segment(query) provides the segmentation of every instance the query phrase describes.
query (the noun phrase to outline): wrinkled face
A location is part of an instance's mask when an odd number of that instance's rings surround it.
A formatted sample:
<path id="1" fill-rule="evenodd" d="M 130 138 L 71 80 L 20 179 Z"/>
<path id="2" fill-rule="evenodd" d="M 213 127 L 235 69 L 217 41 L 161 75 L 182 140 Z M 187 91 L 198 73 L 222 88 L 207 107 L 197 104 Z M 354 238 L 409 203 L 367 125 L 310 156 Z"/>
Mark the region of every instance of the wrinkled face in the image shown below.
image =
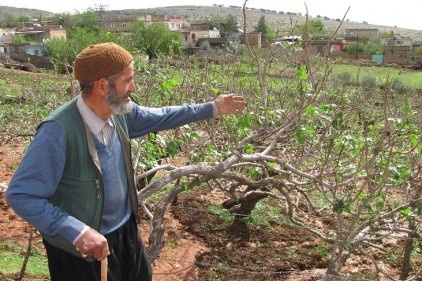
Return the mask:
<path id="1" fill-rule="evenodd" d="M 107 104 L 114 114 L 126 114 L 131 112 L 132 107 L 130 97 L 131 92 L 127 91 L 125 95 L 121 96 L 119 96 L 117 89 L 115 85 L 110 85 L 109 91 L 105 97 L 106 104 Z"/>
<path id="2" fill-rule="evenodd" d="M 105 97 L 105 101 L 114 114 L 126 114 L 131 112 L 132 106 L 130 97 L 131 93 L 135 91 L 136 87 L 133 80 L 133 65 L 131 64 L 113 81 L 109 83 L 109 90 Z"/>

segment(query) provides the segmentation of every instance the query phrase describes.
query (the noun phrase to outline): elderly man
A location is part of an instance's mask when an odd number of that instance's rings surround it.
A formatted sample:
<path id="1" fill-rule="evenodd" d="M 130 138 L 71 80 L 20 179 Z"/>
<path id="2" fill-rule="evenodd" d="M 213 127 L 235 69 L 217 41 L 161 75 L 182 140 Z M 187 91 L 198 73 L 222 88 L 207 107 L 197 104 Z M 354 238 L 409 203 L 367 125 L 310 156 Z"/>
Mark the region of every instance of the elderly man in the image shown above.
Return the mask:
<path id="1" fill-rule="evenodd" d="M 134 72 L 132 55 L 120 46 L 110 42 L 90 46 L 77 55 L 74 65 L 74 74 L 81 87 L 81 94 L 74 99 L 58 108 L 39 125 L 34 138 L 10 183 L 7 193 L 7 201 L 17 214 L 41 231 L 48 258 L 51 281 L 63 281 L 70 280 L 87 281 L 100 280 L 100 261 L 108 257 L 108 281 L 143 281 L 152 280 L 152 270 L 137 228 L 139 220 L 134 173 L 131 161 L 130 139 L 139 137 L 149 133 L 174 128 L 188 123 L 224 115 L 242 112 L 246 105 L 242 96 L 224 95 L 211 102 L 199 104 L 147 109 L 132 102 L 130 96 L 136 89 L 133 78 Z"/>

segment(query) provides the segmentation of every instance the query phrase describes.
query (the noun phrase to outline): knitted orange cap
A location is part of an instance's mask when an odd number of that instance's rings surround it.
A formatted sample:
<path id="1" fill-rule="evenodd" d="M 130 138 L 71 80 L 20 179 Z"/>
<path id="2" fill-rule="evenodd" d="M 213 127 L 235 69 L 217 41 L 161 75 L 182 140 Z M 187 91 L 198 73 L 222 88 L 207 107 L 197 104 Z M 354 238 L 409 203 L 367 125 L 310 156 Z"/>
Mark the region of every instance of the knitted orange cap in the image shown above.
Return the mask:
<path id="1" fill-rule="evenodd" d="M 89 46 L 77 55 L 74 64 L 74 76 L 78 81 L 89 82 L 95 81 L 101 78 L 105 78 L 122 72 L 133 60 L 133 56 L 123 48 L 116 44 L 111 42 L 107 42 Z"/>

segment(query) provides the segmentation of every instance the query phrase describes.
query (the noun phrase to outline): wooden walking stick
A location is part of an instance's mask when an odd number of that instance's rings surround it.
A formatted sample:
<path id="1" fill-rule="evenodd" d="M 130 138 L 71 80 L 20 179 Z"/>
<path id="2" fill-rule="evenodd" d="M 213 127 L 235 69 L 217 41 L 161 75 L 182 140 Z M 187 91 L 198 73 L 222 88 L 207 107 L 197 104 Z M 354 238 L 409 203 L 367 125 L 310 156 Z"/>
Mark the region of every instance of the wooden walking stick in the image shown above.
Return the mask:
<path id="1" fill-rule="evenodd" d="M 108 257 L 104 258 L 101 262 L 101 281 L 107 281 L 108 262 Z"/>

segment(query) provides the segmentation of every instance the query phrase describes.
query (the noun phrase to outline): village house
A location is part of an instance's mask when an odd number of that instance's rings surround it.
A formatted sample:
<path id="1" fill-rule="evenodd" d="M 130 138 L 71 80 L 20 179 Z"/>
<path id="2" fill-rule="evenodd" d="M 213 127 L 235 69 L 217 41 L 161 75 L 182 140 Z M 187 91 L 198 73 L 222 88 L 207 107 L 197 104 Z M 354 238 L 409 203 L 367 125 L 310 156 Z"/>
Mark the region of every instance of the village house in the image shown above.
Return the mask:
<path id="1" fill-rule="evenodd" d="M 209 24 L 203 23 L 191 23 L 188 27 L 181 31 L 182 35 L 182 44 L 186 47 L 191 47 L 196 46 L 197 48 L 198 39 L 203 38 L 219 38 L 221 37 L 220 32 L 219 30 L 210 28 Z"/>
<path id="2" fill-rule="evenodd" d="M 186 26 L 187 22 L 186 19 L 176 18 L 170 18 L 166 17 L 162 18 L 154 19 L 149 15 L 133 15 L 131 16 L 115 14 L 113 16 L 103 17 L 101 21 L 101 25 L 105 28 L 111 31 L 127 32 L 130 31 L 130 26 L 135 23 L 141 21 L 147 24 L 161 23 L 165 25 L 169 30 L 176 31 L 182 30 Z"/>
<path id="3" fill-rule="evenodd" d="M 154 19 L 153 18 L 152 23 L 161 23 L 167 26 L 168 29 L 172 31 L 179 31 L 183 29 L 184 29 L 187 24 L 187 20 L 186 19 L 176 18 L 171 18 L 165 17 L 163 18 L 158 19 Z"/>
<path id="4" fill-rule="evenodd" d="M 411 65 L 412 63 L 412 48 L 411 46 L 407 46 L 401 45 L 400 46 L 394 45 L 386 45 L 384 48 L 384 63 L 389 64 L 407 65 Z"/>
<path id="5" fill-rule="evenodd" d="M 66 39 L 66 30 L 59 25 L 55 25 L 50 22 L 46 22 L 30 21 L 32 22 L 23 23 L 21 27 L 14 32 L 14 36 L 22 36 L 25 40 L 21 43 L 12 43 L 12 41 L 5 43 L 5 53 L 12 57 L 21 55 L 44 56 L 45 48 L 45 44 L 49 39 L 54 38 Z"/>
<path id="6" fill-rule="evenodd" d="M 262 46 L 262 33 L 260 32 L 249 32 L 251 33 L 246 33 L 246 37 L 243 33 L 240 37 L 241 43 L 247 45 L 245 44 L 249 44 L 249 46 L 257 48 L 261 48 Z"/>
<path id="7" fill-rule="evenodd" d="M 317 38 L 319 39 L 304 40 L 302 43 L 302 47 L 307 50 L 309 54 L 313 55 L 324 56 L 330 56 L 334 53 L 340 53 L 342 52 L 345 45 L 344 39 Z"/>
<path id="8" fill-rule="evenodd" d="M 302 41 L 302 48 L 306 48 L 309 54 L 321 56 L 338 57 L 372 60 L 382 63 L 390 63 L 408 65 L 412 63 L 412 38 L 403 38 L 396 34 L 392 34 L 389 38 L 379 38 L 379 29 L 363 28 L 365 29 L 346 29 L 341 38 L 334 39 L 330 38 L 315 38 L 304 40 L 296 39 Z M 161 23 L 171 30 L 179 32 L 185 49 L 191 49 L 200 48 L 205 42 L 212 48 L 217 48 L 227 46 L 233 42 L 237 42 L 259 48 L 269 45 L 262 42 L 261 33 L 255 32 L 244 34 L 240 32 L 231 37 L 222 35 L 218 29 L 212 27 L 206 22 L 189 23 L 186 19 L 168 17 L 153 19 L 151 15 L 129 14 L 124 11 L 113 11 L 113 13 L 100 13 L 100 22 L 103 27 L 113 32 L 130 32 L 130 27 L 133 23 L 141 21 L 146 24 Z M 66 30 L 60 26 L 54 25 L 50 22 L 38 22 L 34 20 L 24 24 L 14 32 L 14 36 L 21 36 L 25 39 L 20 43 L 12 39 L 10 34 L 0 34 L 0 53 L 4 53 L 21 61 L 27 61 L 24 56 L 42 57 L 45 53 L 45 42 L 52 38 L 66 38 Z M 347 54 L 343 52 L 345 46 L 349 44 L 363 44 L 376 40 L 385 46 L 384 54 L 380 55 L 362 54 L 364 53 Z M 284 40 L 296 40 L 295 36 L 291 38 L 286 37 L 275 41 L 272 46 L 285 46 Z"/>
<path id="9" fill-rule="evenodd" d="M 3 34 L 1 37 L 0 49 L 0 53 L 2 52 L 7 61 L 16 61 L 34 65 L 38 67 L 51 68 L 52 66 L 51 62 L 44 56 L 46 48 L 44 43 L 53 38 L 66 39 L 66 30 L 59 25 L 55 25 L 50 22 L 39 22 L 36 20 L 31 20 L 31 22 L 24 23 L 11 34 L 7 35 Z M 20 41 L 15 39 L 20 37 L 21 37 Z"/>
<path id="10" fill-rule="evenodd" d="M 362 42 L 366 42 L 369 40 L 373 39 L 377 39 L 379 36 L 379 30 L 377 29 L 346 29 L 343 38 L 347 43 Z"/>
<path id="11" fill-rule="evenodd" d="M 410 65 L 414 63 L 413 58 L 412 50 L 413 46 L 413 39 L 406 37 L 402 37 L 398 34 L 391 32 L 390 37 L 381 39 L 381 42 L 384 46 L 384 61 L 382 62 L 389 64 Z"/>
<path id="12" fill-rule="evenodd" d="M 6 48 L 5 46 L 9 43 L 10 43 L 15 32 L 15 29 L 13 28 L 0 28 L 0 55 L 6 53 Z"/>
<path id="13" fill-rule="evenodd" d="M 152 19 L 150 15 L 131 15 L 133 16 L 123 15 L 118 14 L 111 17 L 103 17 L 101 21 L 101 26 L 111 31 L 116 32 L 127 32 L 130 30 L 130 26 L 136 22 L 141 21 L 145 23 L 145 24 L 149 24 L 152 23 Z"/>

